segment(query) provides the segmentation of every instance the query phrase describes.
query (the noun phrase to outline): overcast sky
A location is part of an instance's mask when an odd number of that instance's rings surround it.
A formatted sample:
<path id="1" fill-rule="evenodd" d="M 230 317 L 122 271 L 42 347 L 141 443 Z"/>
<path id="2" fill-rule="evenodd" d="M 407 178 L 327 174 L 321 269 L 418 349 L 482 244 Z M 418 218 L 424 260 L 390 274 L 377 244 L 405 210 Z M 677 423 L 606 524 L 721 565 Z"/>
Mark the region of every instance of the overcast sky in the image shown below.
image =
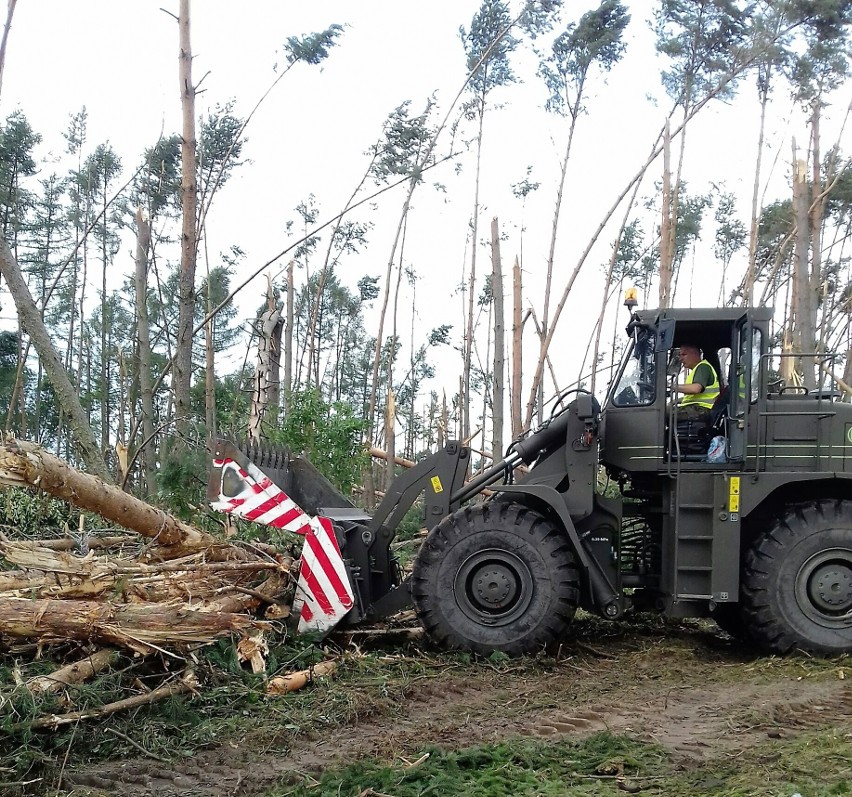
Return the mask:
<path id="1" fill-rule="evenodd" d="M 299 64 L 276 88 L 247 128 L 246 162 L 220 194 L 209 221 L 207 244 L 212 256 L 236 243 L 248 254 L 238 278 L 262 265 L 287 245 L 286 221 L 295 218 L 294 207 L 313 192 L 325 218 L 337 211 L 359 181 L 367 162 L 363 152 L 378 138 L 384 117 L 406 99 L 418 110 L 434 92 L 443 113 L 466 77 L 458 27 L 470 25 L 478 0 L 314 0 L 310 2 L 195 0 L 192 6 L 193 79 L 202 81 L 197 113 L 235 98 L 237 115 L 246 115 L 273 80 L 286 38 L 344 23 L 346 31 L 322 69 Z M 90 148 L 108 139 L 130 171 L 159 135 L 180 131 L 177 23 L 164 9 L 177 13 L 177 0 L 19 0 L 8 47 L 0 109 L 3 118 L 19 107 L 44 139 L 38 153 L 44 174 L 57 167 L 70 115 L 87 106 Z M 594 78 L 587 116 L 580 120 L 561 227 L 554 291 L 558 295 L 606 209 L 644 160 L 668 110 L 648 23 L 652 2 L 628 2 L 632 15 L 626 56 L 605 81 Z M 564 142 L 564 121 L 543 113 L 544 92 L 529 52 L 516 58 L 519 83 L 495 97 L 503 103 L 487 117 L 480 235 L 486 237 L 492 215 L 499 215 L 504 233 L 503 255 L 507 266 L 522 253 L 527 301 L 538 310 L 560 157 Z M 468 262 L 467 227 L 473 202 L 471 154 L 451 164 L 434 171 L 429 180 L 445 185 L 445 193 L 425 186 L 417 193 L 406 245 L 406 260 L 420 275 L 415 336 L 441 323 L 453 324 L 460 338 L 463 299 L 456 291 Z M 742 220 L 747 224 L 759 118 L 751 81 L 742 87 L 742 101 L 709 109 L 690 130 L 685 175 L 692 193 L 708 190 L 715 183 L 739 194 Z M 608 257 L 612 234 L 606 233 L 590 258 L 566 308 L 557 365 L 563 385 L 574 378 L 600 301 L 601 265 Z M 383 274 L 402 193 L 383 197 L 377 209 L 359 211 L 359 219 L 375 221 L 368 254 L 350 260 L 340 276 L 352 286 L 364 274 Z M 782 90 L 773 103 L 765 168 L 773 170 L 768 200 L 786 191 L 791 135 L 806 139 L 800 116 L 789 122 L 791 102 Z M 702 288 L 701 273 L 712 283 L 718 279 L 702 258 L 694 293 L 680 292 L 678 303 L 717 304 L 712 290 Z M 527 174 L 542 185 L 523 208 L 510 189 Z M 266 280 L 258 279 L 239 301 L 246 314 L 260 303 Z M 130 247 L 115 262 L 119 273 L 131 271 Z M 643 183 L 643 195 L 650 196 L 662 164 Z M 578 18 L 592 3 L 565 3 Z M 482 248 L 480 270 L 489 254 Z M 407 310 L 400 324 L 408 329 Z"/>

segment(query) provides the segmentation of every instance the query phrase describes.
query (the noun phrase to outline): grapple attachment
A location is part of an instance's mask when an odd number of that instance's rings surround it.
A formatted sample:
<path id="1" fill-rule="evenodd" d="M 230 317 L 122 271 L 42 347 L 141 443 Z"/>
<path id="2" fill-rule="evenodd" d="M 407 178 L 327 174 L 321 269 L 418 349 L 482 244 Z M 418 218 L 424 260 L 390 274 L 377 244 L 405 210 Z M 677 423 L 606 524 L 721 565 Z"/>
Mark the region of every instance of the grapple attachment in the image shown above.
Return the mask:
<path id="1" fill-rule="evenodd" d="M 294 608 L 299 617 L 298 631 L 330 631 L 354 606 L 354 595 L 350 577 L 341 554 L 340 545 L 331 519 L 321 514 L 318 500 L 331 499 L 335 508 L 346 509 L 354 508 L 306 460 L 290 456 L 288 452 L 268 447 L 248 446 L 241 448 L 228 441 L 218 440 L 208 487 L 208 501 L 213 509 L 230 515 L 304 536 Z M 311 501 L 310 512 L 290 496 L 291 491 Z M 312 476 L 312 470 L 317 478 L 314 484 L 303 483 Z M 349 506 L 339 506 L 340 501 Z"/>

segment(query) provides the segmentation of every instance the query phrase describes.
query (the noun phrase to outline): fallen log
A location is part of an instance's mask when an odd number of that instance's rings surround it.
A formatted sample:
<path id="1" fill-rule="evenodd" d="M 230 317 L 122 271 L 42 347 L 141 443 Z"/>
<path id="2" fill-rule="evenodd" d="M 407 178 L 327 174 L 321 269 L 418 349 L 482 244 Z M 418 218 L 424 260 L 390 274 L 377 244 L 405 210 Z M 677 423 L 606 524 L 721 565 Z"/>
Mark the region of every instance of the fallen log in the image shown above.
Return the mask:
<path id="1" fill-rule="evenodd" d="M 24 569 L 65 574 L 88 578 L 93 578 L 106 573 L 118 575 L 135 575 L 190 572 L 195 573 L 230 572 L 256 572 L 264 570 L 287 570 L 293 559 L 242 561 L 220 561 L 208 562 L 201 554 L 193 554 L 177 560 L 155 563 L 139 563 L 128 559 L 96 557 L 91 553 L 81 556 L 28 544 L 24 545 L 14 542 L 0 543 L 0 552 L 7 561 Z"/>
<path id="2" fill-rule="evenodd" d="M 103 536 L 85 535 L 85 548 L 94 550 L 110 548 L 139 543 L 139 538 L 134 535 L 111 535 Z M 70 537 L 63 538 L 15 541 L 16 545 L 20 547 L 33 547 L 48 548 L 58 551 L 70 551 L 81 548 L 81 539 Z"/>
<path id="3" fill-rule="evenodd" d="M 94 641 L 103 644 L 121 646 L 143 655 L 162 650 L 162 645 L 182 645 L 207 643 L 236 631 L 245 633 L 252 629 L 266 628 L 268 623 L 254 620 L 246 614 L 192 608 L 183 603 L 133 603 L 120 605 L 96 601 L 12 598 L 0 598 L 0 634 L 48 642 L 62 640 Z"/>
<path id="4" fill-rule="evenodd" d="M 196 602 L 218 596 L 229 587 L 235 592 L 238 586 L 248 590 L 254 586 L 257 575 L 271 571 L 279 573 L 284 577 L 273 583 L 266 579 L 267 586 L 282 590 L 288 585 L 292 559 L 283 556 L 277 560 L 233 561 L 208 562 L 202 553 L 158 563 L 143 563 L 121 558 L 96 557 L 92 552 L 83 557 L 30 543 L 0 542 L 0 554 L 10 563 L 23 569 L 0 574 L 0 597 L 91 599 L 110 593 L 112 600 L 121 602 L 182 600 Z M 266 591 L 264 596 L 273 601 L 275 593 Z M 242 600 L 238 605 L 243 608 L 249 602 Z M 223 611 L 239 611 L 235 609 L 223 607 Z"/>
<path id="5" fill-rule="evenodd" d="M 118 651 L 111 649 L 100 649 L 81 660 L 67 665 L 56 670 L 52 674 L 36 676 L 27 680 L 25 686 L 34 694 L 43 694 L 58 693 L 68 686 L 85 682 L 99 672 L 110 666 L 118 657 Z"/>
<path id="6" fill-rule="evenodd" d="M 0 484 L 18 487 L 25 486 L 38 489 L 80 508 L 94 512 L 107 519 L 154 540 L 160 545 L 169 547 L 172 556 L 222 545 L 220 541 L 200 530 L 94 476 L 78 471 L 40 447 L 31 443 L 7 437 L 0 449 Z"/>
<path id="7" fill-rule="evenodd" d="M 0 534 L 0 557 L 17 569 L 0 573 L 0 635 L 46 643 L 68 640 L 90 641 L 125 648 L 143 656 L 155 651 L 173 655 L 167 648 L 209 643 L 224 635 L 269 627 L 269 622 L 255 620 L 249 613 L 261 606 L 268 620 L 287 618 L 292 597 L 292 558 L 280 555 L 275 549 L 259 544 L 230 545 L 88 474 L 82 473 L 35 445 L 8 437 L 0 447 L 0 484 L 35 488 L 147 537 L 154 542 L 139 553 L 139 547 L 121 549 L 117 555 L 99 554 L 88 542 L 95 538 L 52 540 L 43 545 L 35 541 L 12 541 Z M 124 544 L 133 538 L 111 536 L 103 539 Z M 81 542 L 85 555 L 77 554 Z"/>

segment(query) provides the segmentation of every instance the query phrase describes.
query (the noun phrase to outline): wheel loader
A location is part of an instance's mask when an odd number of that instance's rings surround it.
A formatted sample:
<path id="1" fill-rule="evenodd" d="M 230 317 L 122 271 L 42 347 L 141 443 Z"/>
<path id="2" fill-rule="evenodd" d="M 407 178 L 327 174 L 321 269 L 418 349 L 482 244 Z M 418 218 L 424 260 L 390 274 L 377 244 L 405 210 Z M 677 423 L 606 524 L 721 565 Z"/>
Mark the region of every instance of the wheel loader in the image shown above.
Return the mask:
<path id="1" fill-rule="evenodd" d="M 498 650 L 510 655 L 532 654 L 565 637 L 578 607 L 612 620 L 647 611 L 674 618 L 713 618 L 726 631 L 774 654 L 798 649 L 828 655 L 852 651 L 852 407 L 833 386 L 834 356 L 773 354 L 769 351 L 771 308 L 634 310 L 632 306 L 624 355 L 602 405 L 584 389 L 562 393 L 547 422 L 512 443 L 503 460 L 470 479 L 471 450 L 454 441 L 397 477 L 373 515 L 356 508 L 303 458 L 281 451 L 220 441 L 210 479 L 209 499 L 214 509 L 304 535 L 294 607 L 301 631 L 322 631 L 383 619 L 412 604 L 426 632 L 438 645 L 485 654 Z M 707 421 L 684 417 L 676 392 L 679 346 L 698 346 L 719 376 L 721 390 Z M 402 572 L 390 545 L 405 514 L 419 500 L 428 532 L 408 575 Z M 792 378 L 803 367 L 816 377 L 808 384 Z"/>

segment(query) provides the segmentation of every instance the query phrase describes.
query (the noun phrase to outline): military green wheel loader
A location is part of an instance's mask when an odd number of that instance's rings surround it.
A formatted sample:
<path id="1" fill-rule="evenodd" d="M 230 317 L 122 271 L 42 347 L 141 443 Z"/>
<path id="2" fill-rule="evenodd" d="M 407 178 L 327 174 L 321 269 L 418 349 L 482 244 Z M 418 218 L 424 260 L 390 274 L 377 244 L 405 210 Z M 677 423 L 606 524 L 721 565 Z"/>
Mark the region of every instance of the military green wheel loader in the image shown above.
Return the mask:
<path id="1" fill-rule="evenodd" d="M 793 363 L 768 351 L 770 309 L 746 309 L 672 309 L 632 313 L 623 360 L 602 406 L 585 390 L 568 391 L 546 424 L 512 443 L 504 460 L 468 481 L 470 450 L 454 441 L 398 477 L 372 516 L 351 505 L 303 459 L 283 452 L 220 443 L 210 482 L 210 501 L 219 510 L 305 535 L 295 605 L 300 629 L 322 631 L 381 619 L 412 603 L 428 635 L 440 645 L 478 652 L 532 653 L 566 636 L 577 607 L 614 620 L 642 610 L 677 618 L 711 617 L 730 633 L 777 654 L 799 649 L 827 655 L 852 651 L 852 408 L 832 386 L 833 357 L 808 354 L 801 360 L 823 383 L 806 387 L 781 381 Z M 677 347 L 697 345 L 720 376 L 721 391 L 708 420 L 688 418 L 676 401 Z M 409 576 L 400 571 L 390 544 L 405 513 L 421 495 L 428 532 Z"/>

